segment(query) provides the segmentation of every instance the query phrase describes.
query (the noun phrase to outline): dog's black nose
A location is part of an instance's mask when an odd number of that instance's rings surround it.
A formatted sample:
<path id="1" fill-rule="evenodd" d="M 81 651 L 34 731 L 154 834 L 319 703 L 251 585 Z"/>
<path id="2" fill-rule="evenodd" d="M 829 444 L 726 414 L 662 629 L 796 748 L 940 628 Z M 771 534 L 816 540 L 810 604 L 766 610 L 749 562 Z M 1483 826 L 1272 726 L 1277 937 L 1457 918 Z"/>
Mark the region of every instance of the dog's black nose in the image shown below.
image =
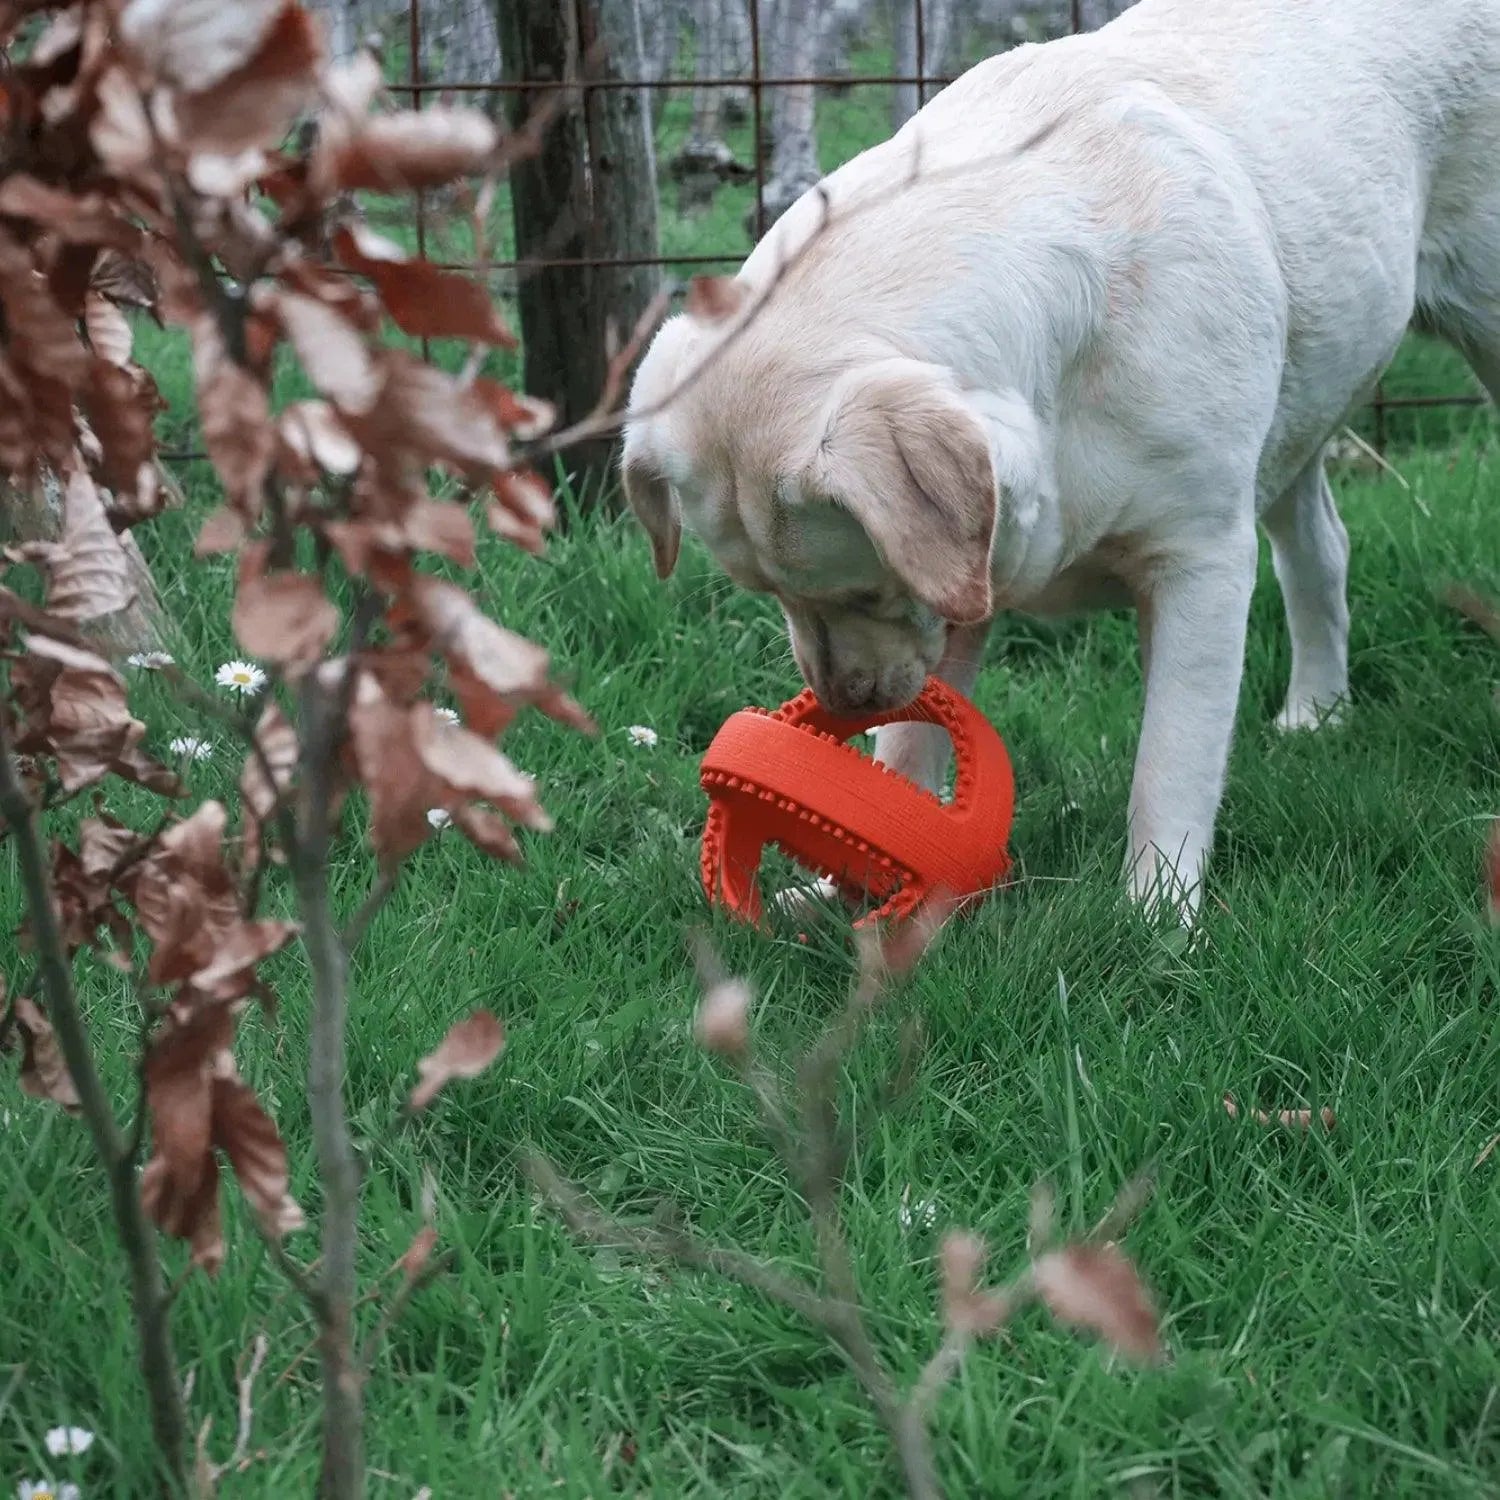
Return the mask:
<path id="1" fill-rule="evenodd" d="M 873 705 L 876 694 L 876 679 L 872 672 L 856 672 L 829 684 L 819 696 L 830 711 L 841 714 L 852 714 L 866 709 Z"/>

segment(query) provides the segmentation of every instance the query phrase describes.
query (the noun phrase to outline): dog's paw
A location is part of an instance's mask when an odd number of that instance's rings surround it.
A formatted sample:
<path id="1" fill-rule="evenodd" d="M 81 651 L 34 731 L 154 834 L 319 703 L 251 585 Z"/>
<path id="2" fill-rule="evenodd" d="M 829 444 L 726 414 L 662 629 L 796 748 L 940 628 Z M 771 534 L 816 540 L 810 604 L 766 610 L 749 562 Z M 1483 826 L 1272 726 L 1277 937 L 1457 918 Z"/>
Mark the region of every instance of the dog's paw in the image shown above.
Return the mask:
<path id="1" fill-rule="evenodd" d="M 1201 865 L 1197 877 L 1190 880 L 1184 877 L 1175 864 L 1153 848 L 1135 855 L 1125 870 L 1127 889 L 1132 902 L 1149 926 L 1177 927 L 1191 931 L 1197 924 L 1203 889 Z"/>
<path id="2" fill-rule="evenodd" d="M 1346 719 L 1348 708 L 1348 697 L 1339 697 L 1330 702 L 1308 699 L 1288 700 L 1274 721 L 1276 729 L 1283 733 L 1291 733 L 1337 727 Z"/>

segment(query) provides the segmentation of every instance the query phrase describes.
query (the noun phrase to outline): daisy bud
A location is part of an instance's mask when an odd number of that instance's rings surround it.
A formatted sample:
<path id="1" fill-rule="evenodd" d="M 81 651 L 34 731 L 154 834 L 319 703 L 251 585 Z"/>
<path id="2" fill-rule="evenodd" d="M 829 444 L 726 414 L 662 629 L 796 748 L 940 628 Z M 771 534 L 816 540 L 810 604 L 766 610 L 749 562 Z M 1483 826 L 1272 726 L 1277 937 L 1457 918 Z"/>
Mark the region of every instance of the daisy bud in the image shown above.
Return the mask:
<path id="1" fill-rule="evenodd" d="M 1006 1321 L 1011 1310 L 1009 1300 L 999 1292 L 980 1289 L 979 1284 L 987 1253 L 985 1242 L 980 1236 L 969 1232 L 954 1231 L 945 1236 L 940 1249 L 939 1260 L 944 1323 L 952 1332 L 974 1336 L 989 1334 Z"/>
<path id="2" fill-rule="evenodd" d="M 694 1021 L 694 1034 L 697 1041 L 705 1050 L 730 1058 L 742 1057 L 748 1050 L 750 1038 L 749 1031 L 750 989 L 742 980 L 727 980 L 712 985 L 705 992 L 698 1006 Z"/>

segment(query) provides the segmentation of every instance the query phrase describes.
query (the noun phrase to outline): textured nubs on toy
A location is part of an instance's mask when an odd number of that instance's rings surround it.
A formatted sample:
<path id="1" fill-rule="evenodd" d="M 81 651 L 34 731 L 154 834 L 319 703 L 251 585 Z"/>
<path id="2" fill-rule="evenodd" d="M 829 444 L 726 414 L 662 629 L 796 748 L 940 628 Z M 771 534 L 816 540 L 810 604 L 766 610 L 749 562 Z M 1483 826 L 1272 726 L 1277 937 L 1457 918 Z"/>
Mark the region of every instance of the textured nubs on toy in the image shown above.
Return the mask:
<path id="1" fill-rule="evenodd" d="M 827 876 L 851 899 L 878 903 L 861 922 L 908 916 L 929 896 L 968 898 L 1001 883 L 1009 868 L 1007 845 L 1015 800 L 1012 772 L 1005 746 L 993 727 L 969 701 L 937 678 L 929 678 L 920 696 L 903 710 L 852 718 L 830 715 L 809 690 L 774 711 L 751 707 L 736 713 L 722 726 L 704 757 L 700 779 L 711 800 L 702 851 L 702 878 L 709 900 L 754 923 L 763 913 L 757 875 L 764 847 L 773 844 L 810 871 Z M 947 803 L 846 743 L 855 735 L 882 724 L 907 721 L 939 724 L 953 740 L 956 764 L 954 797 Z"/>

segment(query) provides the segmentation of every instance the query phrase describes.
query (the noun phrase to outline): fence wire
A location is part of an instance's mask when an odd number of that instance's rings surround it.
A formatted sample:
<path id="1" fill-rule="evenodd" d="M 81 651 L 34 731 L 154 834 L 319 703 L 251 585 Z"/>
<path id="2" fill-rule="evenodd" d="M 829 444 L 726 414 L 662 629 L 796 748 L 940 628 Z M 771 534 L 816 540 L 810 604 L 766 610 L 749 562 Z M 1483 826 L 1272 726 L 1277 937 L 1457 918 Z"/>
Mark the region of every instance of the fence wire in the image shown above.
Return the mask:
<path id="1" fill-rule="evenodd" d="M 323 19 L 335 56 L 374 41 L 385 55 L 392 91 L 416 108 L 448 98 L 502 111 L 508 98 L 540 99 L 562 86 L 572 91 L 592 145 L 595 99 L 612 90 L 638 90 L 656 120 L 667 99 L 687 93 L 693 102 L 686 140 L 668 165 L 655 163 L 659 184 L 670 177 L 676 181 L 676 202 L 702 210 L 726 184 L 752 188 L 741 239 L 716 245 L 588 255 L 506 254 L 487 259 L 486 268 L 510 283 L 540 271 L 651 266 L 667 270 L 735 266 L 780 210 L 786 181 L 802 187 L 822 174 L 817 156 L 817 105 L 837 96 L 880 90 L 887 98 L 892 128 L 971 63 L 1008 47 L 1094 29 L 1126 9 L 1133 0 L 604 0 L 601 6 L 578 0 L 308 0 Z M 501 9 L 536 5 L 570 7 L 577 48 L 561 79 L 514 76 L 501 55 Z M 1390 411 L 1483 404 L 1477 393 L 1392 395 L 1382 382 L 1370 401 L 1375 448 L 1384 449 Z M 447 258 L 431 231 L 431 205 L 419 195 L 410 207 L 418 250 L 448 268 L 467 269 L 473 263 Z M 588 64 L 599 15 L 628 19 L 624 32 L 615 21 L 611 64 L 602 74 Z M 804 136 L 801 162 L 785 147 L 798 128 Z M 726 140 L 747 140 L 748 161 L 737 160 Z M 558 205 L 563 216 L 587 213 L 586 205 Z M 661 130 L 647 132 L 653 151 L 660 146 Z M 795 106 L 804 115 L 787 130 Z"/>
<path id="2" fill-rule="evenodd" d="M 768 203 L 777 118 L 788 90 L 815 90 L 821 95 L 869 90 L 886 91 L 899 112 L 910 113 L 971 63 L 1007 47 L 1097 28 L 1127 8 L 1133 0 L 604 0 L 631 15 L 637 44 L 634 65 L 598 79 L 576 58 L 572 80 L 587 122 L 593 96 L 611 89 L 634 89 L 653 99 L 689 91 L 708 119 L 749 121 L 751 160 L 743 164 L 714 159 L 723 139 L 703 141 L 702 172 L 726 174 L 744 167 L 754 188 L 743 241 L 653 253 L 563 257 L 513 255 L 490 262 L 490 268 L 517 277 L 545 268 L 651 265 L 667 270 L 734 266 L 782 206 Z M 444 96 L 479 96 L 496 102 L 515 93 L 538 97 L 558 87 L 557 80 L 506 76 L 499 51 L 498 7 L 541 3 L 574 6 L 578 36 L 588 37 L 583 0 L 321 0 L 323 8 L 363 14 L 363 24 L 404 45 L 408 74 L 395 88 L 415 105 Z M 1480 406 L 1485 399 L 1475 392 L 1392 395 L 1381 382 L 1371 400 L 1374 444 L 1383 451 L 1392 409 Z M 418 244 L 427 245 L 426 206 L 419 200 L 414 207 Z M 336 40 L 357 45 L 361 24 L 346 21 Z M 789 55 L 800 59 L 794 70 L 784 66 Z"/>

